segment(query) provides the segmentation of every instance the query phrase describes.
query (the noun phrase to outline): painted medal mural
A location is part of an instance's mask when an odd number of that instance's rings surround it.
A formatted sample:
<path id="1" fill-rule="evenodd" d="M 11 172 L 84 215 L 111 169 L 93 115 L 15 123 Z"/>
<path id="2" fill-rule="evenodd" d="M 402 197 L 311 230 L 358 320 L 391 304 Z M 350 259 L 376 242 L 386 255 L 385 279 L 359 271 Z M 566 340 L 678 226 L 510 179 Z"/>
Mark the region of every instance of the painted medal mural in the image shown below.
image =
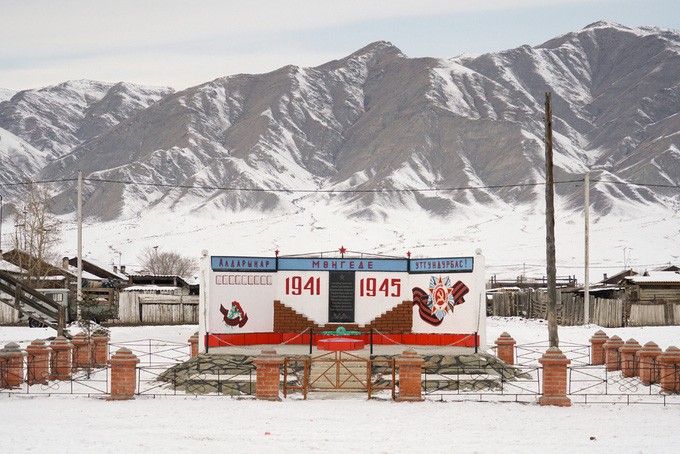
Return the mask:
<path id="1" fill-rule="evenodd" d="M 441 274 L 439 277 L 431 276 L 427 292 L 419 287 L 412 288 L 413 298 L 413 304 L 418 307 L 418 311 L 420 319 L 433 326 L 439 326 L 447 314 L 453 314 L 455 306 L 465 302 L 464 297 L 469 291 L 468 287 L 459 280 L 453 286 L 450 284 L 451 280 L 449 276 L 444 276 L 443 281 Z"/>

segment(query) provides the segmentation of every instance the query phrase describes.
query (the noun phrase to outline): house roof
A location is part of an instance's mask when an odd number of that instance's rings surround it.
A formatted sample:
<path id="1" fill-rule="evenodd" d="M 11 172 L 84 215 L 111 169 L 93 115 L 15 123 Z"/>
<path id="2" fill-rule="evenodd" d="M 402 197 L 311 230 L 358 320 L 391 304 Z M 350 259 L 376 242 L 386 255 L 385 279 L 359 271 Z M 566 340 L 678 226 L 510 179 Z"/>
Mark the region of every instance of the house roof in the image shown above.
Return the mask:
<path id="1" fill-rule="evenodd" d="M 670 271 L 651 271 L 653 272 L 648 272 L 642 275 L 627 277 L 627 281 L 638 285 L 651 284 L 680 284 L 680 272 Z"/>
<path id="2" fill-rule="evenodd" d="M 14 249 L 3 254 L 0 267 L 1 269 L 15 273 L 21 273 L 21 269 L 20 264 L 28 262 L 29 254 L 20 250 Z M 45 277 L 48 280 L 57 280 L 67 278 L 73 280 L 77 280 L 77 271 L 75 271 L 41 261 L 41 267 L 46 270 Z M 101 280 L 101 277 L 83 270 L 82 278 L 88 280 Z"/>
<path id="3" fill-rule="evenodd" d="M 87 260 L 83 259 L 82 262 L 83 266 L 83 270 L 96 276 L 100 278 L 115 280 L 128 280 L 127 276 L 109 271 L 101 264 L 96 263 L 91 260 Z M 70 266 L 77 267 L 78 257 L 72 257 L 68 262 Z"/>
<path id="4" fill-rule="evenodd" d="M 601 293 L 608 293 L 610 292 L 623 290 L 624 287 L 616 286 L 607 286 L 605 287 L 591 287 L 589 288 L 589 292 L 590 294 Z M 585 289 L 579 289 L 579 293 L 585 293 Z"/>
<path id="5" fill-rule="evenodd" d="M 7 252 L 3 253 L 2 258 L 6 261 L 11 263 L 21 268 L 21 263 L 29 263 L 33 260 L 38 260 L 28 253 L 18 249 L 14 249 Z M 74 277 L 76 276 L 60 267 L 50 264 L 47 262 L 40 260 L 39 262 L 45 276 L 65 276 Z"/>
<path id="6" fill-rule="evenodd" d="M 181 288 L 180 287 L 172 286 L 147 285 L 146 285 L 135 285 L 124 288 L 120 291 L 127 292 L 131 292 L 135 291 L 142 292 L 152 292 L 171 293 Z"/>
<path id="7" fill-rule="evenodd" d="M 186 288 L 194 284 L 191 284 L 181 277 L 176 275 L 163 275 L 141 274 L 130 274 L 128 276 L 130 281 L 134 284 L 145 284 L 148 280 L 150 285 L 152 282 L 156 284 L 165 281 L 167 285 L 172 285 L 177 284 Z"/>
<path id="8" fill-rule="evenodd" d="M 680 271 L 680 267 L 673 265 L 669 265 L 671 264 L 656 268 L 652 271 L 676 271 L 674 272 Z"/>
<path id="9" fill-rule="evenodd" d="M 615 285 L 621 283 L 626 277 L 633 276 L 639 274 L 631 269 L 627 269 L 629 270 L 624 270 L 613 275 L 605 278 L 599 282 L 600 284 L 611 285 Z"/>
<path id="10" fill-rule="evenodd" d="M 0 259 L 0 270 L 5 271 L 11 273 L 20 273 L 21 269 L 17 266 L 12 263 L 7 261 L 3 259 Z"/>
<path id="11" fill-rule="evenodd" d="M 515 286 L 511 286 L 507 287 L 500 287 L 488 289 L 487 288 L 486 293 L 503 293 L 516 292 L 520 292 L 522 288 Z"/>

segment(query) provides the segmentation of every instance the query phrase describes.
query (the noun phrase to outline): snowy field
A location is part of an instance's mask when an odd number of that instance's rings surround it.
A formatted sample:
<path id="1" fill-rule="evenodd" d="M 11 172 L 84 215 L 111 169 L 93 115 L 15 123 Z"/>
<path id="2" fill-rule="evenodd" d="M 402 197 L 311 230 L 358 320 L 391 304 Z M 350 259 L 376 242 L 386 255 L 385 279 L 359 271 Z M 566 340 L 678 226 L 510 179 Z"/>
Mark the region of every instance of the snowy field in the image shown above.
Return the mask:
<path id="1" fill-rule="evenodd" d="M 535 403 L 441 402 L 430 400 L 420 403 L 399 403 L 386 400 L 367 401 L 362 394 L 336 396 L 332 399 L 313 397 L 306 401 L 292 397 L 281 402 L 264 402 L 248 399 L 182 396 L 154 398 L 142 396 L 133 401 L 110 402 L 98 397 L 16 395 L 0 394 L 0 439 L 3 453 L 37 452 L 102 453 L 234 452 L 265 453 L 333 452 L 379 453 L 526 453 L 543 452 L 572 454 L 577 452 L 618 453 L 675 453 L 680 442 L 680 405 L 646 405 L 576 404 L 569 408 L 541 407 Z M 547 340 L 547 323 L 535 320 L 489 318 L 487 339 L 490 345 L 505 330 L 522 345 Z M 183 343 L 196 331 L 196 326 L 112 328 L 112 343 L 151 339 Z M 664 349 L 671 345 L 680 345 L 680 327 L 645 327 L 635 328 L 603 329 L 610 336 L 616 334 L 625 340 L 633 337 L 642 344 L 652 340 Z M 53 335 L 49 330 L 0 326 L 0 345 L 14 340 L 24 346 L 33 339 Z M 599 327 L 592 325 L 584 327 L 559 327 L 560 341 L 585 344 Z"/>
<path id="2" fill-rule="evenodd" d="M 212 255 L 273 256 L 275 249 L 286 255 L 338 250 L 342 245 L 352 252 L 374 253 L 403 257 L 410 251 L 413 258 L 471 256 L 478 248 L 486 256 L 486 278 L 513 279 L 519 276 L 545 277 L 545 218 L 539 205 L 462 208 L 449 218 L 433 218 L 417 208 L 386 210 L 387 217 L 377 222 L 348 219 L 345 211 L 329 202 L 327 206 L 309 197 L 296 200 L 299 210 L 264 214 L 246 211 L 226 214 L 222 210 L 199 212 L 174 212 L 166 207 L 142 208 L 130 219 L 103 223 L 89 220 L 83 228 L 84 258 L 105 265 L 126 265 L 130 269 L 137 269 L 139 252 L 145 247 L 159 246 L 164 251 L 174 251 L 198 259 L 205 248 Z M 590 280 L 597 283 L 605 273 L 611 275 L 627 268 L 640 272 L 669 264 L 679 264 L 680 212 L 654 207 L 633 205 L 607 216 L 591 216 L 590 237 Z M 584 213 L 556 206 L 556 255 L 558 277 L 576 276 L 579 282 L 584 282 Z M 63 247 L 60 252 L 71 257 L 76 256 L 77 232 L 73 216 L 64 216 L 63 220 Z M 12 226 L 6 222 L 2 230 L 10 233 Z"/>

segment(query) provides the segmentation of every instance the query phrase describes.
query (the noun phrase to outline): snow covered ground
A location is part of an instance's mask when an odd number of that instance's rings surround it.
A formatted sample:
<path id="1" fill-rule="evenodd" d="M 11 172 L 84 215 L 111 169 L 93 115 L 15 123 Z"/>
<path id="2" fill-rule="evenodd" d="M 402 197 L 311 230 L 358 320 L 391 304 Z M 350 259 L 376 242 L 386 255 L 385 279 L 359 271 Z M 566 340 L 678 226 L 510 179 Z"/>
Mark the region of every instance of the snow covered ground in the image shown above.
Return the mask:
<path id="1" fill-rule="evenodd" d="M 298 453 L 302 452 L 411 453 L 488 453 L 578 452 L 655 453 L 676 452 L 679 443 L 680 405 L 646 405 L 576 404 L 569 408 L 541 407 L 535 403 L 441 402 L 430 400 L 420 403 L 399 403 L 386 400 L 367 401 L 362 394 L 346 395 L 332 399 L 312 398 L 306 401 L 295 398 L 273 403 L 226 397 L 197 397 L 181 396 L 153 398 L 142 396 L 133 401 L 109 402 L 97 397 L 17 395 L 0 394 L 0 436 L 2 452 L 66 452 L 129 453 L 209 452 Z M 680 327 L 653 327 L 606 329 L 591 325 L 584 327 L 559 327 L 561 341 L 585 344 L 595 331 L 602 329 L 610 336 L 616 334 L 625 340 L 632 337 L 642 344 L 652 340 L 665 349 L 670 345 L 680 345 Z M 535 320 L 489 318 L 487 339 L 490 345 L 505 330 L 522 345 L 547 340 L 547 323 Z M 151 339 L 183 343 L 196 331 L 196 326 L 167 326 L 163 327 L 121 327 L 112 329 L 112 343 Z M 14 340 L 25 345 L 33 339 L 53 335 L 49 330 L 0 326 L 0 345 Z"/>

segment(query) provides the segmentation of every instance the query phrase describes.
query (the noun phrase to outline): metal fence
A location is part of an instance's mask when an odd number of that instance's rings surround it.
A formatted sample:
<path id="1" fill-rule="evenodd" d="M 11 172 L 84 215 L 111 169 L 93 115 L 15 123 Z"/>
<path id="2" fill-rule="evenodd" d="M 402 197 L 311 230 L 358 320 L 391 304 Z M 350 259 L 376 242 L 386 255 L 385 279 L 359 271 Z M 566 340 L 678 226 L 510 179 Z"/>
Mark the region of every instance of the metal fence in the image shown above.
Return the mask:
<path id="1" fill-rule="evenodd" d="M 680 405 L 680 395 L 664 391 L 660 384 L 663 377 L 658 376 L 648 385 L 644 384 L 638 376 L 625 377 L 621 370 L 608 371 L 605 365 L 590 365 L 590 345 L 560 342 L 559 348 L 571 362 L 567 367 L 567 397 L 575 404 L 647 404 Z M 549 343 L 533 343 L 515 346 L 516 359 L 514 368 L 518 371 L 513 377 L 502 375 L 498 377 L 487 374 L 474 374 L 449 376 L 445 378 L 458 384 L 456 389 L 437 389 L 428 392 L 428 380 L 439 379 L 425 373 L 423 384 L 424 392 L 429 399 L 447 400 L 536 402 L 541 393 L 542 385 L 542 367 L 538 361 L 549 347 Z M 680 380 L 680 368 L 676 367 L 671 373 L 675 381 Z"/>
<path id="2" fill-rule="evenodd" d="M 457 373 L 453 374 L 429 373 L 423 374 L 423 393 L 428 399 L 447 400 L 503 401 L 534 402 L 540 394 L 540 385 L 541 367 L 526 367 L 521 369 L 521 379 L 512 378 L 502 373 L 498 375 L 481 372 L 477 373 Z"/>
<path id="3" fill-rule="evenodd" d="M 256 375 L 254 366 L 249 365 L 233 370 L 228 374 L 201 372 L 188 376 L 179 376 L 179 371 L 174 366 L 185 363 L 190 357 L 187 344 L 150 339 L 109 344 L 113 347 L 130 349 L 138 358 L 136 396 L 186 396 L 197 395 L 254 398 Z M 444 373 L 423 371 L 423 396 L 428 400 L 507 401 L 534 403 L 542 393 L 542 367 L 538 361 L 548 347 L 547 343 L 516 345 L 516 366 L 488 373 L 481 368 L 474 372 L 474 363 L 466 372 Z M 608 371 L 604 365 L 590 366 L 590 346 L 562 342 L 559 348 L 571 362 L 567 368 L 567 395 L 574 404 L 651 404 L 680 405 L 680 395 L 665 392 L 660 385 L 663 378 L 657 375 L 650 385 L 645 385 L 638 376 L 625 377 L 622 371 Z M 51 380 L 33 384 L 23 383 L 10 389 L 0 390 L 4 394 L 58 395 L 65 394 L 93 397 L 106 397 L 110 391 L 110 369 L 107 365 L 99 367 L 91 366 L 72 368 L 70 376 L 67 380 Z M 391 370 L 373 370 L 375 385 L 380 380 L 381 389 L 390 390 L 390 379 L 398 391 L 398 370 L 395 376 L 393 364 Z M 297 386 L 289 386 L 287 391 L 306 392 L 299 381 L 309 374 L 301 373 L 297 367 Z M 4 362 L 0 367 L 0 383 L 8 383 L 10 368 Z M 284 384 L 292 372 L 287 363 L 281 377 Z M 680 370 L 676 367 L 672 372 L 674 381 L 680 379 Z M 306 368 L 310 361 L 302 361 Z M 7 361 L 0 358 L 0 363 Z M 27 366 L 31 365 L 28 357 Z"/>
<path id="4" fill-rule="evenodd" d="M 549 343 L 544 342 L 515 345 L 515 353 L 516 357 L 515 364 L 519 367 L 532 367 L 539 364 L 539 360 L 549 347 Z M 565 342 L 559 342 L 559 350 L 570 360 L 572 365 L 587 365 L 591 363 L 590 352 L 590 346 L 588 345 Z"/>
<path id="5" fill-rule="evenodd" d="M 111 343 L 109 347 L 128 348 L 140 359 L 137 369 L 137 394 L 156 395 L 177 395 L 178 391 L 166 383 L 158 381 L 158 376 L 174 365 L 182 363 L 189 359 L 188 344 L 149 339 L 145 340 Z M 41 380 L 34 377 L 31 381 L 42 381 L 42 383 L 31 384 L 24 382 L 9 389 L 1 389 L 1 393 L 45 395 L 62 394 L 82 395 L 92 397 L 105 396 L 110 393 L 110 365 L 95 366 L 90 363 L 83 366 L 72 366 L 68 379 L 55 380 L 48 377 Z M 26 362 L 26 376 L 32 368 L 33 357 L 27 357 Z M 9 373 L 9 368 L 0 364 L 0 375 Z M 51 370 L 55 370 L 54 363 Z M 178 394 L 187 394 L 183 392 Z"/>

